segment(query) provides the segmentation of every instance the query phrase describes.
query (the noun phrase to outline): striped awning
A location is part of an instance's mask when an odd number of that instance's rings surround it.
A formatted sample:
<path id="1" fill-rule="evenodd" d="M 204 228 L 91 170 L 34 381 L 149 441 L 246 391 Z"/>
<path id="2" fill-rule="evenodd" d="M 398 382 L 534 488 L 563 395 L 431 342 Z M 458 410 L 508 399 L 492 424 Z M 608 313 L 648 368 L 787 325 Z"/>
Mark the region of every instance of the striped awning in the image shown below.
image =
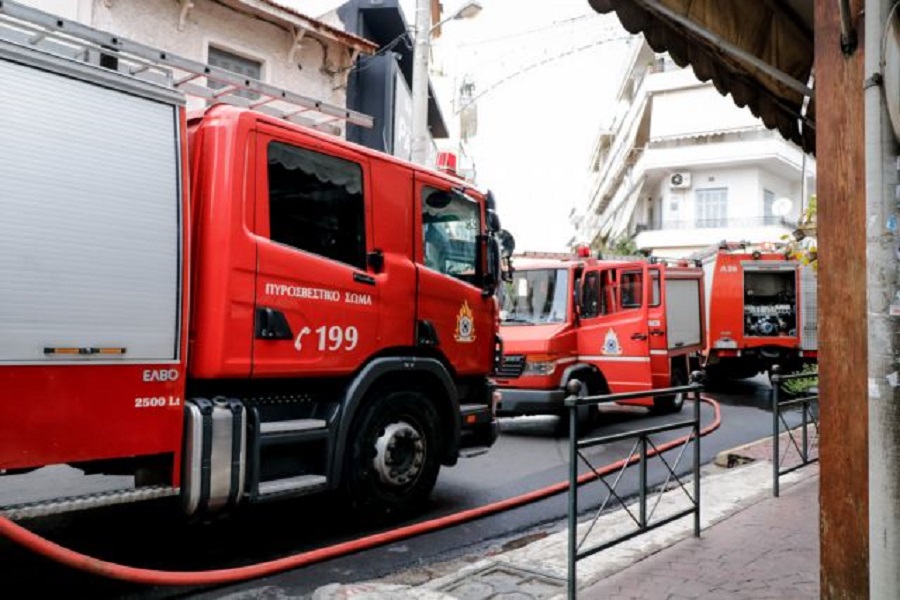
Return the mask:
<path id="1" fill-rule="evenodd" d="M 624 27 L 632 33 L 642 33 L 655 51 L 668 53 L 679 66 L 691 65 L 697 77 L 704 81 L 711 80 L 720 94 L 730 94 L 738 106 L 749 108 L 768 128 L 778 130 L 782 136 L 811 153 L 815 152 L 815 107 L 811 79 L 814 56 L 813 31 L 813 0 L 736 1 L 732 0 L 588 0 L 592 7 L 599 13 L 615 12 Z"/>

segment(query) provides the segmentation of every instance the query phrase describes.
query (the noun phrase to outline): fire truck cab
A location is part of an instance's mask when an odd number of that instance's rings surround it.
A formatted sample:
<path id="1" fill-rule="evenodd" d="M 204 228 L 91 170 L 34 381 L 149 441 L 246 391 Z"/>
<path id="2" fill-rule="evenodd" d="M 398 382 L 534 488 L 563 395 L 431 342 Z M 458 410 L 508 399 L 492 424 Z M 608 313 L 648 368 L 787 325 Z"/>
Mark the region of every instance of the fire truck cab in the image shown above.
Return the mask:
<path id="1" fill-rule="evenodd" d="M 688 383 L 688 358 L 703 346 L 703 272 L 694 266 L 674 266 L 642 260 L 602 260 L 588 257 L 516 258 L 513 278 L 501 286 L 501 335 L 505 352 L 496 378 L 502 394 L 496 413 L 502 416 L 538 414 L 563 415 L 567 383 L 574 378 L 582 381 L 585 395 L 640 391 Z M 629 403 L 648 407 L 655 412 L 680 411 L 683 403 L 681 395 L 641 399 Z M 586 409 L 580 420 L 590 422 L 597 410 Z"/>
<path id="2" fill-rule="evenodd" d="M 398 513 L 421 504 L 433 488 L 441 466 L 489 448 L 497 437 L 490 375 L 498 361 L 496 288 L 500 277 L 499 221 L 492 195 L 460 180 L 290 121 L 291 115 L 314 108 L 365 124 L 364 116 L 9 2 L 0 3 L 0 167 L 0 275 L 0 480 L 49 465 L 68 464 L 87 473 L 134 475 L 134 486 L 89 501 L 110 503 L 179 494 L 189 515 L 246 503 L 339 489 L 360 513 Z M 219 89 L 209 91 L 210 107 L 189 116 L 181 83 L 200 78 L 267 97 L 257 111 Z M 29 32 L 35 27 L 66 31 L 66 46 Z M 114 40 L 114 54 L 97 55 Z"/>

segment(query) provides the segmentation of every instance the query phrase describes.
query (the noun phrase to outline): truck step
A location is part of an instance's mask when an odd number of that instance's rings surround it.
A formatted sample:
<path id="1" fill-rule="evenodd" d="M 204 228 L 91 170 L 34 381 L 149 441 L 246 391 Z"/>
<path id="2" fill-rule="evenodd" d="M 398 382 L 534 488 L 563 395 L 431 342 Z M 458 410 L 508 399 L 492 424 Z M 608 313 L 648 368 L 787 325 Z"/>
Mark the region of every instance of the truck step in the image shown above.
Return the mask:
<path id="1" fill-rule="evenodd" d="M 293 420 L 288 420 L 264 422 L 260 424 L 260 433 L 263 435 L 274 435 L 288 433 L 294 433 L 304 431 L 309 431 L 326 428 L 327 422 L 323 419 L 297 419 Z"/>
<path id="2" fill-rule="evenodd" d="M 320 475 L 310 474 L 263 482 L 260 482 L 258 490 L 258 496 L 261 500 L 264 497 L 291 493 L 312 491 L 325 486 L 327 482 L 327 477 Z"/>
<path id="3" fill-rule="evenodd" d="M 149 486 L 138 488 L 98 492 L 84 495 L 53 499 L 0 507 L 0 515 L 14 521 L 51 516 L 60 514 L 109 506 L 153 500 L 174 496 L 179 493 L 179 489 L 167 486 Z"/>

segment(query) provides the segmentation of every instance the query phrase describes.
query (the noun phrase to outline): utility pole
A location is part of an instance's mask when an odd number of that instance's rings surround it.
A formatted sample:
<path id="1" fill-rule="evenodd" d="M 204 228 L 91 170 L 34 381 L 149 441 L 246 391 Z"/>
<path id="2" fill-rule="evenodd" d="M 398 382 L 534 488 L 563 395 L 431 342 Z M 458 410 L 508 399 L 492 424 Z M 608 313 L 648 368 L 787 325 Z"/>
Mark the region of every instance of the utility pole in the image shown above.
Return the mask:
<path id="1" fill-rule="evenodd" d="M 428 94 L 430 43 L 432 33 L 449 20 L 474 18 L 481 10 L 481 3 L 475 0 L 467 1 L 449 16 L 432 25 L 431 0 L 417 0 L 415 43 L 413 66 L 412 107 L 412 128 L 411 161 L 424 166 L 428 156 L 430 137 L 428 130 Z"/>
<path id="2" fill-rule="evenodd" d="M 411 162 L 424 165 L 428 155 L 429 136 L 428 131 L 428 89 L 429 67 L 430 37 L 432 16 L 431 11 L 431 0 L 416 0 L 415 37 L 413 64 L 412 99 L 412 127 Z"/>
<path id="3" fill-rule="evenodd" d="M 895 599 L 900 587 L 900 574 L 896 568 L 900 559 L 900 511 L 897 504 L 900 480 L 897 468 L 900 463 L 900 383 L 898 379 L 897 356 L 900 351 L 897 316 L 900 312 L 896 250 L 900 228 L 894 191 L 897 184 L 896 145 L 885 100 L 884 78 L 891 76 L 886 70 L 897 66 L 896 62 L 885 64 L 885 31 L 892 4 L 885 0 L 865 0 L 865 51 L 865 137 L 867 240 L 868 372 L 869 544 L 869 597 L 875 600 Z"/>

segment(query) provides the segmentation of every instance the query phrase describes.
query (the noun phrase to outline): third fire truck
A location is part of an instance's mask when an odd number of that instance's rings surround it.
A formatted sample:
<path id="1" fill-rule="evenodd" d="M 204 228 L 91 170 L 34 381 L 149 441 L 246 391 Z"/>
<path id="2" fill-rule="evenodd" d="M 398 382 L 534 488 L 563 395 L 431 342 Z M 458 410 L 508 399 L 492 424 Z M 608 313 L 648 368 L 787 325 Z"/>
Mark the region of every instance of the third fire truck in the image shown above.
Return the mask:
<path id="1" fill-rule="evenodd" d="M 783 251 L 772 248 L 752 248 L 748 244 L 723 242 L 691 257 L 701 261 L 705 272 L 707 319 L 707 338 L 701 355 L 705 371 L 711 380 L 752 377 L 770 371 L 775 363 L 790 371 L 817 360 L 816 281 L 812 268 L 801 264 Z"/>

